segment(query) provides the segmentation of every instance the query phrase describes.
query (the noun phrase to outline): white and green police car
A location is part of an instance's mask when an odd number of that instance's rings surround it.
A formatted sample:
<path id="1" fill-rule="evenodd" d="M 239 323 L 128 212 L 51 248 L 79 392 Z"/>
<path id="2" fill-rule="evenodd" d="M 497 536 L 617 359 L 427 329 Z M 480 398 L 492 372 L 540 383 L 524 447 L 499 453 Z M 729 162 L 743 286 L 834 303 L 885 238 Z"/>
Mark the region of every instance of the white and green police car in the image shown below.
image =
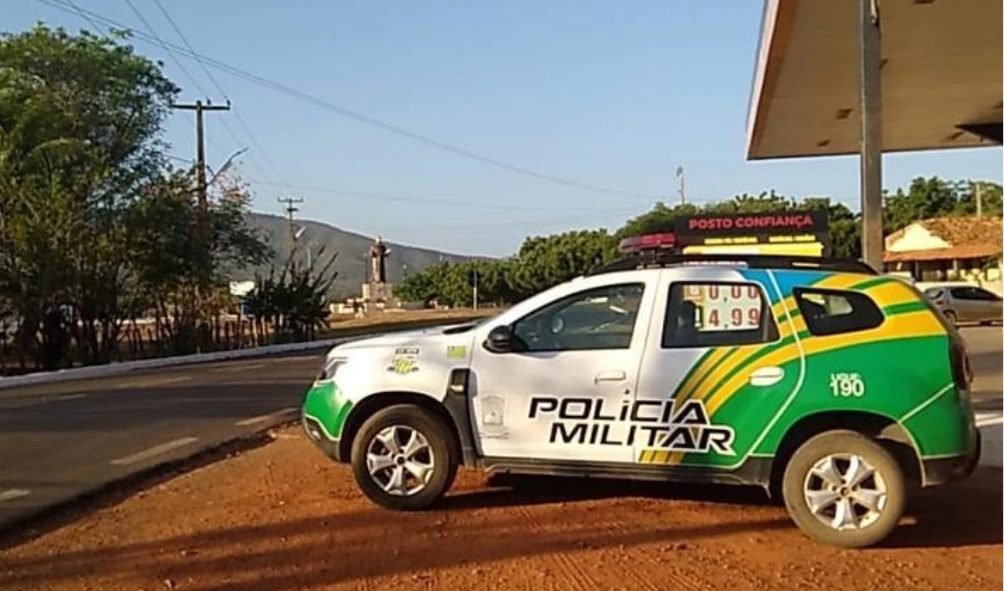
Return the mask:
<path id="1" fill-rule="evenodd" d="M 375 503 L 392 509 L 415 510 L 429 507 L 449 489 L 459 466 L 497 472 L 756 485 L 782 497 L 792 519 L 811 539 L 855 548 L 878 543 L 894 529 L 902 515 L 909 485 L 930 486 L 969 476 L 978 460 L 980 441 L 969 399 L 970 374 L 966 349 L 954 327 L 909 284 L 874 272 L 862 263 L 814 258 L 684 256 L 642 252 L 536 295 L 483 322 L 359 340 L 334 347 L 304 400 L 301 422 L 310 439 L 335 461 L 350 462 L 359 487 Z"/>

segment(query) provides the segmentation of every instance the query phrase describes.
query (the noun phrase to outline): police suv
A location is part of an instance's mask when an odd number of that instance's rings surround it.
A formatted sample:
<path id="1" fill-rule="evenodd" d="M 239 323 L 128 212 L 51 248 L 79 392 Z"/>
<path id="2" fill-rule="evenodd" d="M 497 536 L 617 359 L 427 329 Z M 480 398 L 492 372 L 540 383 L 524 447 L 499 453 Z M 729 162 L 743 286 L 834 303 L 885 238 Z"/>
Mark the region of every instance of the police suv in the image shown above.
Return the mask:
<path id="1" fill-rule="evenodd" d="M 333 460 L 350 463 L 359 487 L 374 503 L 393 509 L 416 510 L 430 506 L 450 488 L 459 466 L 497 472 L 756 485 L 783 499 L 792 520 L 810 538 L 833 545 L 858 548 L 880 542 L 898 525 L 910 486 L 933 486 L 969 476 L 978 461 L 981 446 L 969 397 L 971 374 L 965 346 L 955 328 L 912 286 L 855 261 L 799 257 L 685 255 L 643 250 L 518 303 L 500 315 L 477 323 L 358 340 L 334 347 L 304 401 L 301 420 L 308 437 Z"/>

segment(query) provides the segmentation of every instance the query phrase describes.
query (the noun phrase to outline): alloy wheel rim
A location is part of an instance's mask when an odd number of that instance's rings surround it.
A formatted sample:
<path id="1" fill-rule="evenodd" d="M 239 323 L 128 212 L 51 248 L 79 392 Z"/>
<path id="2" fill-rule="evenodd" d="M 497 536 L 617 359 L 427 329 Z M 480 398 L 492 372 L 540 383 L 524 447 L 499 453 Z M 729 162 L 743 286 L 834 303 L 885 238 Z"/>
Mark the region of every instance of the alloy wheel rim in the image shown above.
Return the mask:
<path id="1" fill-rule="evenodd" d="M 886 483 L 878 470 L 860 455 L 847 453 L 827 455 L 813 465 L 806 476 L 803 488 L 804 498 L 810 511 L 820 522 L 837 531 L 853 531 L 867 528 L 878 520 L 887 506 L 888 494 Z"/>
<path id="2" fill-rule="evenodd" d="M 411 496 L 420 492 L 428 485 L 434 471 L 435 457 L 427 438 L 420 432 L 412 427 L 404 425 L 391 425 L 378 432 L 369 443 L 366 456 L 367 468 L 371 479 L 386 493 L 395 496 Z"/>

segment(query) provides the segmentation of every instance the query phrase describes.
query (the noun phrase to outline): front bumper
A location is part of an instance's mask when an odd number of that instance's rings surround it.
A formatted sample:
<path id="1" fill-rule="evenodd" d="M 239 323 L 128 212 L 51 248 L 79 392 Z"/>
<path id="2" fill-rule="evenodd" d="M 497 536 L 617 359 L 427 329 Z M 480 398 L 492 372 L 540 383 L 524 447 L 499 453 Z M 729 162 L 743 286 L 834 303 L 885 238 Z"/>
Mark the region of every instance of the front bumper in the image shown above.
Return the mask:
<path id="1" fill-rule="evenodd" d="M 974 436 L 975 445 L 969 453 L 957 456 L 923 460 L 924 478 L 924 487 L 941 485 L 952 481 L 963 480 L 969 477 L 975 470 L 979 463 L 982 451 L 982 435 L 977 429 Z"/>
<path id="2" fill-rule="evenodd" d="M 308 439 L 326 455 L 337 462 L 345 461 L 341 457 L 339 440 L 330 438 L 321 423 L 315 418 L 301 411 L 301 424 Z"/>

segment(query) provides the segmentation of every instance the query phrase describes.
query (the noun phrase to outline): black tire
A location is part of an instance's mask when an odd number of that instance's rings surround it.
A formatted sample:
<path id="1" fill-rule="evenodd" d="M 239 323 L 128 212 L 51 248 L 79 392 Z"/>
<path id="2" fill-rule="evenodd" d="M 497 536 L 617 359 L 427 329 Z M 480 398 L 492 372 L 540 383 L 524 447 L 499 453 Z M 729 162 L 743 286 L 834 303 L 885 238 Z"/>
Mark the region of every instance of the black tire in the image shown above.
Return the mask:
<path id="1" fill-rule="evenodd" d="M 897 526 L 905 508 L 907 492 L 903 471 L 892 454 L 875 441 L 857 432 L 846 430 L 835 430 L 822 433 L 811 438 L 795 451 L 785 469 L 782 484 L 785 506 L 796 525 L 811 539 L 829 545 L 848 548 L 860 548 L 876 545 L 887 537 Z M 862 528 L 850 530 L 838 530 L 823 522 L 810 510 L 804 491 L 812 467 L 818 462 L 833 454 L 854 454 L 872 466 L 884 482 L 886 491 L 885 503 L 877 519 Z"/>
<path id="2" fill-rule="evenodd" d="M 452 431 L 438 416 L 417 405 L 401 404 L 385 408 L 375 413 L 364 422 L 352 442 L 351 465 L 356 482 L 364 494 L 374 503 L 389 509 L 407 511 L 423 510 L 433 506 L 452 486 L 459 463 L 459 455 Z M 413 494 L 401 496 L 388 493 L 370 474 L 367 462 L 367 454 L 370 444 L 379 433 L 388 427 L 397 425 L 409 428 L 422 434 L 428 442 L 432 453 L 432 473 L 423 489 Z"/>

